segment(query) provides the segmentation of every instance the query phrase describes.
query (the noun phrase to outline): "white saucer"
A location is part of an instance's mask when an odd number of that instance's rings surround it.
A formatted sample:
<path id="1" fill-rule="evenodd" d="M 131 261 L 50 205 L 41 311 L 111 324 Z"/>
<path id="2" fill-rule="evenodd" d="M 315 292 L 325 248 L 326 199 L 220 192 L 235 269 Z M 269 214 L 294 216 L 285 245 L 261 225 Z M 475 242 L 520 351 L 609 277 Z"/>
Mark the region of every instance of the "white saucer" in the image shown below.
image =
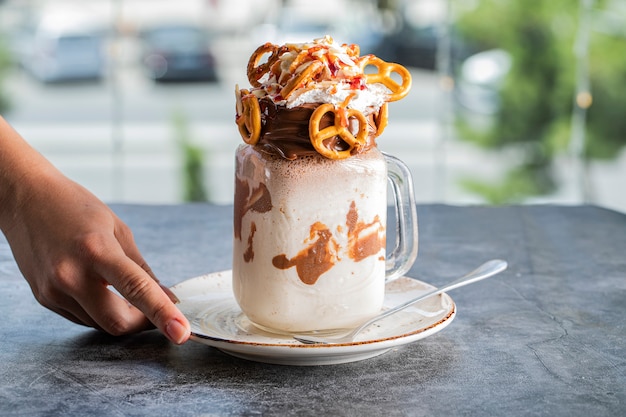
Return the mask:
<path id="1" fill-rule="evenodd" d="M 171 288 L 180 300 L 179 307 L 191 323 L 192 340 L 214 347 L 230 355 L 254 361 L 288 365 L 326 365 L 358 361 L 376 356 L 395 348 L 429 336 L 445 328 L 455 317 L 456 307 L 452 299 L 446 294 L 434 296 L 374 324 L 360 333 L 354 342 L 340 345 L 305 345 L 287 336 L 264 332 L 253 325 L 240 310 L 232 293 L 231 270 L 208 274 L 187 280 Z M 388 308 L 417 297 L 435 287 L 405 276 L 387 284 L 384 308 Z"/>

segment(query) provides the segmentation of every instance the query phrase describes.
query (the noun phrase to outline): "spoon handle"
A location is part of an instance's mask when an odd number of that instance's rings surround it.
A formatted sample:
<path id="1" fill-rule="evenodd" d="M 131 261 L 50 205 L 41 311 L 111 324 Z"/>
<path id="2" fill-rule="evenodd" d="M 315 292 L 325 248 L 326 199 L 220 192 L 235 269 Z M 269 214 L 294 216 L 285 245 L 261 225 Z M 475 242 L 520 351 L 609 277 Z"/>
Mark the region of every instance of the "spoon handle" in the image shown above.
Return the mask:
<path id="1" fill-rule="evenodd" d="M 352 334 L 355 335 L 365 328 L 375 322 L 391 315 L 429 297 L 433 296 L 473 283 L 500 273 L 507 268 L 507 262 L 499 259 L 495 259 L 486 262 L 477 268 L 454 281 L 442 287 L 435 289 L 416 298 L 408 301 L 393 308 L 389 309 L 363 324 L 353 331 Z"/>

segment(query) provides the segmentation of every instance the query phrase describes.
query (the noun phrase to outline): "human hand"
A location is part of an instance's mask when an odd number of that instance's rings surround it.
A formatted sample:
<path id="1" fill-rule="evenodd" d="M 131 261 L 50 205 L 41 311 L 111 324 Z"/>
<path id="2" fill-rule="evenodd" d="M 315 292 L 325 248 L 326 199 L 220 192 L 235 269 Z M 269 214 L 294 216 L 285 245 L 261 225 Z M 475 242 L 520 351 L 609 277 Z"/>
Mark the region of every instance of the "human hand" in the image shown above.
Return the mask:
<path id="1" fill-rule="evenodd" d="M 129 228 L 103 203 L 87 190 L 46 165 L 34 179 L 23 178 L 10 220 L 2 222 L 3 229 L 20 270 L 29 283 L 36 298 L 42 305 L 74 322 L 102 330 L 113 335 L 129 334 L 149 328 L 153 324 L 174 343 L 181 344 L 188 340 L 190 333 L 189 323 L 174 304 L 176 296 L 159 283 L 140 253 Z M 112 285 L 124 298 L 109 289 Z"/>

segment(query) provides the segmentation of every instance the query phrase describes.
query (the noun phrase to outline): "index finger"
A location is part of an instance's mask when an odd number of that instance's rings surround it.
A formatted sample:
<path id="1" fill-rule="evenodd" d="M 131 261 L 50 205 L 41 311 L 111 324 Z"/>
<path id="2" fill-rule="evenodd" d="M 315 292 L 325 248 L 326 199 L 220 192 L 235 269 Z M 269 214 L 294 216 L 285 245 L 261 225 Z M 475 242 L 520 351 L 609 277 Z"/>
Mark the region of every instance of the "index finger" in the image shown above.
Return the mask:
<path id="1" fill-rule="evenodd" d="M 182 344 L 190 337 L 190 326 L 188 321 L 155 280 L 143 269 L 125 254 L 118 244 L 116 249 L 107 251 L 94 266 L 95 271 L 115 288 L 127 300 L 145 314 L 148 319 L 175 344 Z"/>

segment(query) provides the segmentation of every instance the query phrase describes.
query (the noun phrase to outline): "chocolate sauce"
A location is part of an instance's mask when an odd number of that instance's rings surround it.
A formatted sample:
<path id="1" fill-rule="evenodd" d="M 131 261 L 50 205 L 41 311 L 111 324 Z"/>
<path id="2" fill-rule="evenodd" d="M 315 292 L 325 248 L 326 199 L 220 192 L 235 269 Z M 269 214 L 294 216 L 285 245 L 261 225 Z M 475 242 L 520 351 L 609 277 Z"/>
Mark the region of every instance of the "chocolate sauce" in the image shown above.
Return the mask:
<path id="1" fill-rule="evenodd" d="M 254 236 L 256 232 L 256 224 L 252 221 L 251 226 L 250 234 L 248 238 L 248 245 L 243 255 L 244 260 L 246 263 L 251 262 L 254 258 L 254 248 L 253 246 Z"/>
<path id="2" fill-rule="evenodd" d="M 249 211 L 261 213 L 269 212 L 272 208 L 271 196 L 266 185 L 262 183 L 256 188 L 251 190 L 247 181 L 236 176 L 235 180 L 234 207 L 234 232 L 235 238 L 241 240 L 242 224 L 243 216 Z"/>
<path id="3" fill-rule="evenodd" d="M 261 112 L 261 136 L 256 146 L 267 152 L 289 160 L 293 160 L 299 157 L 309 156 L 317 154 L 309 138 L 309 122 L 312 114 L 319 104 L 306 104 L 291 109 L 275 104 L 270 98 L 263 98 L 259 101 Z M 377 131 L 373 115 L 367 117 L 369 133 L 365 146 L 353 152 L 363 153 L 376 146 L 375 139 Z M 348 145 L 340 138 L 336 136 L 325 141 L 326 147 L 340 151 L 349 149 Z M 320 130 L 334 124 L 334 116 L 329 112 L 321 118 Z M 358 130 L 358 126 L 351 126 L 350 130 L 355 134 Z"/>

